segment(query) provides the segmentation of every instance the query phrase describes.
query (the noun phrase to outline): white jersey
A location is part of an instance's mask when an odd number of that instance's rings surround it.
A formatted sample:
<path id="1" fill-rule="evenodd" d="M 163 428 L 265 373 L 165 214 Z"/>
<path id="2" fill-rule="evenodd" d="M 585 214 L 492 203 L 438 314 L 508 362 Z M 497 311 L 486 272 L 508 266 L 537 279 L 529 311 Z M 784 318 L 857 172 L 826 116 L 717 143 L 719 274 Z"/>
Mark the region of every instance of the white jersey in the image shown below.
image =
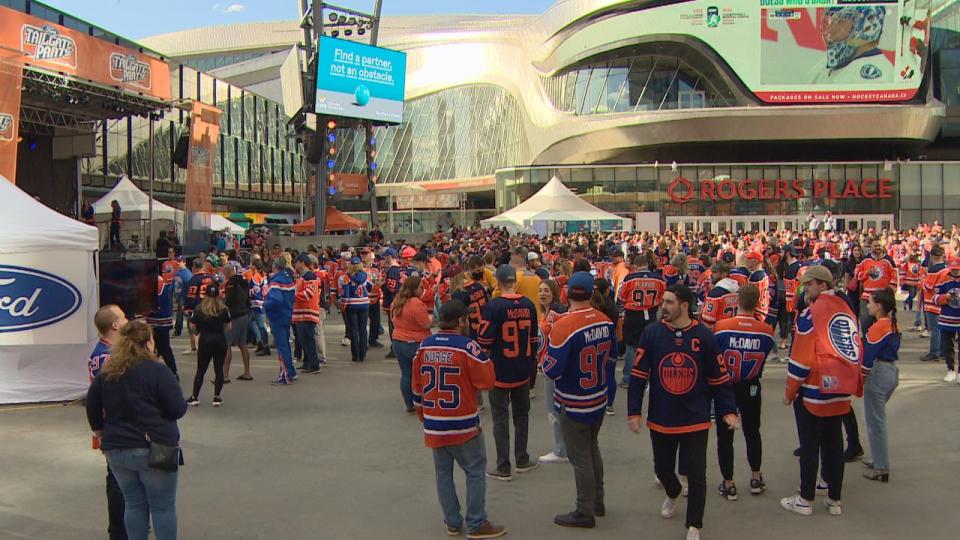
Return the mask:
<path id="1" fill-rule="evenodd" d="M 842 68 L 832 70 L 828 69 L 822 64 L 811 70 L 807 79 L 812 84 L 873 84 L 893 81 L 895 68 L 882 53 L 868 56 L 856 58 Z"/>

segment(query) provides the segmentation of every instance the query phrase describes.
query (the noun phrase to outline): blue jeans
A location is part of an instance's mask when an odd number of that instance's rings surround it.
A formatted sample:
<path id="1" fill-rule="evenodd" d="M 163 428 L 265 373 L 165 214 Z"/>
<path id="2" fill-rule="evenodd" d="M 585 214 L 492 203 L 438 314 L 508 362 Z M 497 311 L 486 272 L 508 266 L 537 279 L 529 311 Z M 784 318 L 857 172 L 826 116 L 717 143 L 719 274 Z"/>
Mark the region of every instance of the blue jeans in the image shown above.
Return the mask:
<path id="1" fill-rule="evenodd" d="M 296 379 L 297 373 L 293 361 L 292 352 L 290 346 L 290 333 L 291 329 L 290 322 L 274 321 L 272 319 L 270 324 L 274 334 L 275 344 L 279 358 L 280 366 L 280 373 L 277 382 L 284 384 L 292 382 Z"/>
<path id="2" fill-rule="evenodd" d="M 938 323 L 938 315 L 934 313 L 925 312 L 924 315 L 927 327 L 930 333 L 930 342 L 929 353 L 930 355 L 939 357 L 942 353 L 941 348 L 941 332 Z"/>
<path id="3" fill-rule="evenodd" d="M 346 307 L 345 316 L 347 324 L 347 334 L 351 342 L 351 350 L 352 358 L 358 361 L 364 361 L 368 347 L 368 335 L 367 328 L 369 312 L 370 307 Z"/>
<path id="4" fill-rule="evenodd" d="M 466 475 L 466 501 L 467 505 L 466 520 L 466 529 L 468 533 L 475 531 L 487 521 L 487 515 L 485 509 L 485 483 L 486 455 L 482 432 L 469 441 L 460 445 L 437 448 L 433 449 L 438 497 L 444 516 L 444 522 L 449 527 L 461 529 L 464 521 L 461 515 L 461 506 L 456 491 L 453 475 L 453 463 L 457 463 Z"/>
<path id="5" fill-rule="evenodd" d="M 412 379 L 412 371 L 413 361 L 420 344 L 417 342 L 410 342 L 397 340 L 392 343 L 393 350 L 398 362 L 401 372 L 400 386 L 402 398 L 407 409 L 409 410 L 413 408 Z"/>
<path id="6" fill-rule="evenodd" d="M 123 494 L 125 503 L 124 522 L 129 540 L 147 540 L 151 515 L 156 540 L 176 540 L 177 534 L 176 497 L 178 472 L 168 472 L 148 467 L 149 448 L 136 448 L 105 451 L 106 460 Z"/>
<path id="7" fill-rule="evenodd" d="M 886 405 L 898 385 L 899 379 L 898 368 L 894 362 L 876 361 L 864 385 L 864 404 L 865 418 L 870 446 L 875 469 L 889 471 L 888 439 L 886 421 Z"/>
<path id="8" fill-rule="evenodd" d="M 257 342 L 264 347 L 269 347 L 269 334 L 266 325 L 266 317 L 263 312 L 251 311 L 250 314 L 249 324 L 250 326 L 249 330 Z"/>
<path id="9" fill-rule="evenodd" d="M 548 417 L 548 421 L 551 425 L 553 431 L 554 445 L 553 452 L 556 456 L 563 457 L 567 457 L 567 453 L 560 422 L 559 412 L 556 409 L 554 398 L 555 386 L 555 382 L 547 376 L 544 376 L 545 385 L 544 390 L 544 399 L 546 406 Z"/>

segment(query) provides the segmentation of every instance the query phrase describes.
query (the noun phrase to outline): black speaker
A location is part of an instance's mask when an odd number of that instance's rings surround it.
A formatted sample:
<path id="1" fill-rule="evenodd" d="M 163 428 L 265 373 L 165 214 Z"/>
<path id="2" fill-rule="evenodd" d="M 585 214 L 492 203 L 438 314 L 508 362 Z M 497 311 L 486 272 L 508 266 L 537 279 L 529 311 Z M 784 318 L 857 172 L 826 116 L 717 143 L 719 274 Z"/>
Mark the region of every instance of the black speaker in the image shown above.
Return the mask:
<path id="1" fill-rule="evenodd" d="M 176 144 L 173 156 L 173 161 L 179 168 L 186 169 L 188 165 L 189 143 L 189 135 L 186 134 L 181 135 Z"/>

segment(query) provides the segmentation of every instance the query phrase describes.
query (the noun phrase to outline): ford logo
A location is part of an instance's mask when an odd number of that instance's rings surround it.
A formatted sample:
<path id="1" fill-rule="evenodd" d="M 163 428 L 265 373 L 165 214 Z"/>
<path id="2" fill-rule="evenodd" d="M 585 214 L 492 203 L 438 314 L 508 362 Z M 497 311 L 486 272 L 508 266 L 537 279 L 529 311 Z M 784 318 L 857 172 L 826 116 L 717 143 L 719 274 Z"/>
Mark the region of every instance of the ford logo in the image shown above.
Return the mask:
<path id="1" fill-rule="evenodd" d="M 24 331 L 51 325 L 67 318 L 79 309 L 82 299 L 79 291 L 74 285 L 59 277 L 43 271 L 15 266 L 0 265 L 0 333 Z"/>

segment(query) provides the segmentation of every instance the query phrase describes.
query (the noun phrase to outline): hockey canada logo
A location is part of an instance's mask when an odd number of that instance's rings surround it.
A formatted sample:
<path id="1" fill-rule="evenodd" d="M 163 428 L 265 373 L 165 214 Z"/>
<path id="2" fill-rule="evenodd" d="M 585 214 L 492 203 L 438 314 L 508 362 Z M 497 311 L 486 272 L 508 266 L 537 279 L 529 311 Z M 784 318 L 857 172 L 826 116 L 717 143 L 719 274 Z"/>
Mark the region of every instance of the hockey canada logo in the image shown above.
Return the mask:
<path id="1" fill-rule="evenodd" d="M 77 47 L 75 41 L 71 38 L 61 34 L 55 27 L 51 26 L 38 27 L 30 25 L 23 25 L 21 33 L 21 49 L 33 60 L 47 62 L 73 69 L 77 69 Z"/>
<path id="2" fill-rule="evenodd" d="M 0 141 L 9 142 L 14 139 L 14 119 L 10 114 L 0 113 Z"/>
<path id="3" fill-rule="evenodd" d="M 853 318 L 845 314 L 838 314 L 831 318 L 828 325 L 828 333 L 830 342 L 834 348 L 839 354 L 850 362 L 857 363 L 861 356 L 860 346 L 857 339 L 858 332 L 856 323 Z"/>
<path id="4" fill-rule="evenodd" d="M 668 392 L 675 395 L 682 395 L 687 393 L 692 389 L 696 382 L 698 373 L 698 368 L 695 360 L 688 354 L 681 352 L 675 352 L 665 356 L 661 361 L 659 367 L 659 375 L 662 386 Z"/>
<path id="5" fill-rule="evenodd" d="M 150 89 L 151 85 L 151 70 L 150 65 L 139 60 L 136 56 L 117 53 L 110 54 L 110 76 L 114 81 L 131 84 L 146 89 Z"/>

